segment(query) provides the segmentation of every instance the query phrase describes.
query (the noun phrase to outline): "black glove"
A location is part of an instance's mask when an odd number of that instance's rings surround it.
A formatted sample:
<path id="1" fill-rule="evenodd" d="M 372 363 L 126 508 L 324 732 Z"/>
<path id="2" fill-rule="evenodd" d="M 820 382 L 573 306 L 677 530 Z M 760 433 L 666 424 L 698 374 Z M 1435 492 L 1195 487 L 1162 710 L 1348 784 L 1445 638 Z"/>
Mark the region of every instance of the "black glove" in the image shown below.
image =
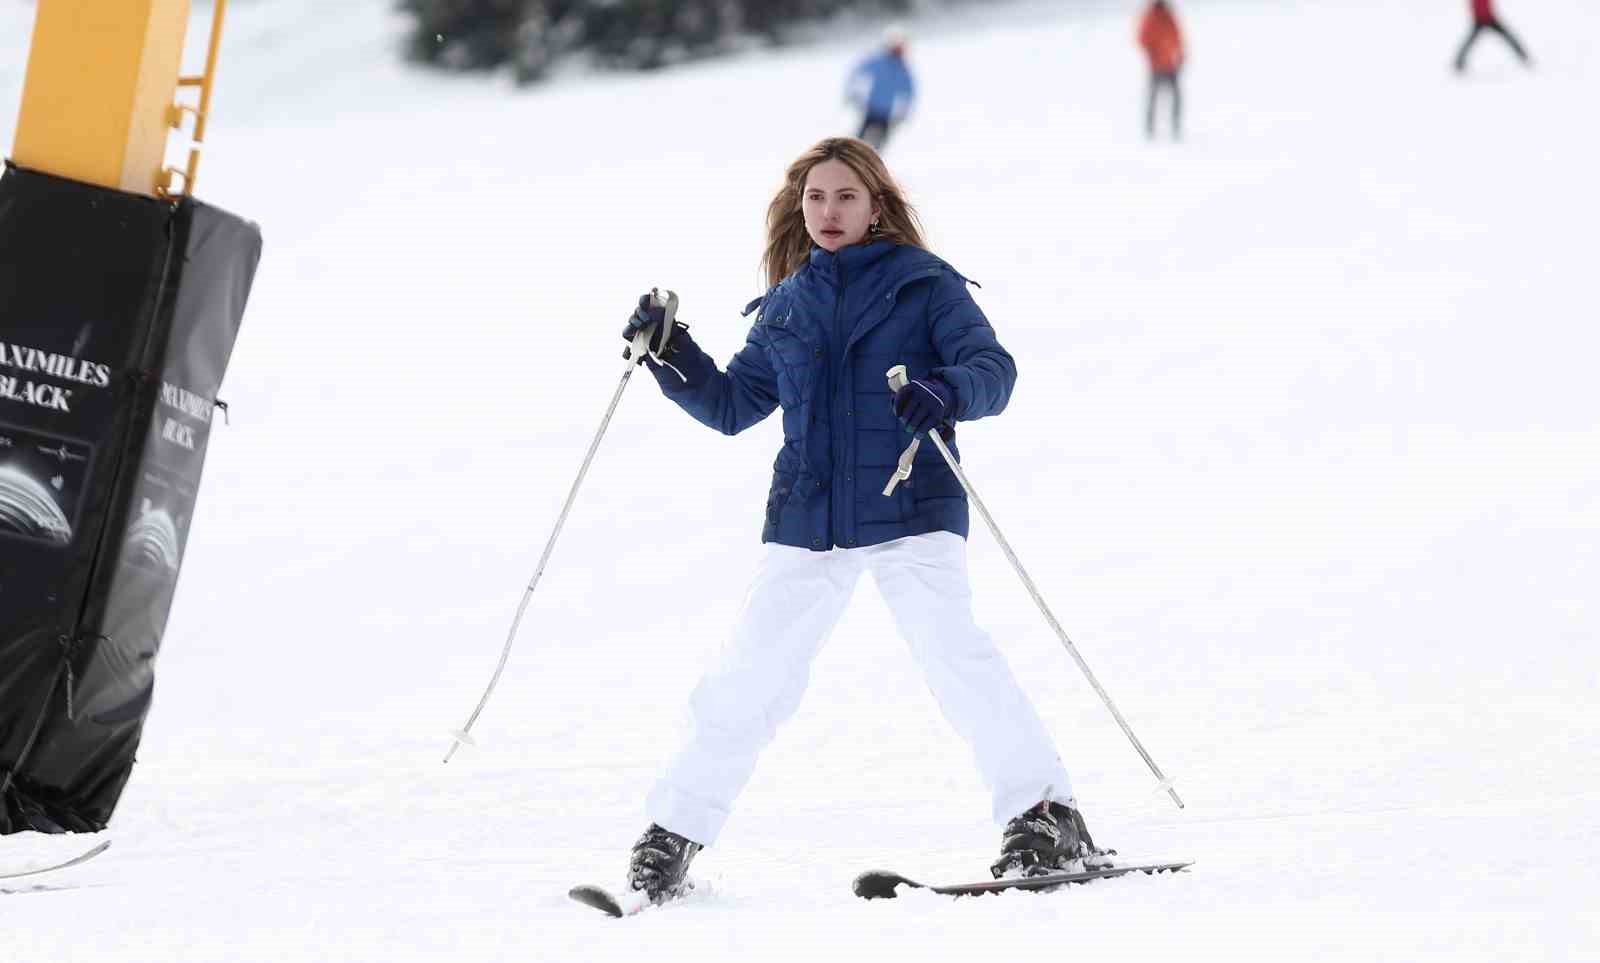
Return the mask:
<path id="1" fill-rule="evenodd" d="M 665 308 L 656 302 L 652 294 L 648 293 L 640 296 L 637 308 L 628 318 L 627 323 L 622 335 L 625 340 L 631 343 L 636 337 L 640 329 L 652 325 L 659 327 L 665 318 Z"/>
<path id="2" fill-rule="evenodd" d="M 665 308 L 657 303 L 653 295 L 647 293 L 640 297 L 638 306 L 627 320 L 622 336 L 631 345 L 624 352 L 623 358 L 631 357 L 631 346 L 641 329 L 652 328 L 648 351 L 663 359 L 668 358 L 677 352 L 677 333 L 687 331 L 687 325 L 675 321 L 669 330 L 664 330 Z"/>
<path id="3" fill-rule="evenodd" d="M 940 425 L 954 420 L 956 405 L 954 389 L 936 375 L 908 382 L 896 392 L 893 403 L 894 412 L 910 433 L 922 434 Z"/>

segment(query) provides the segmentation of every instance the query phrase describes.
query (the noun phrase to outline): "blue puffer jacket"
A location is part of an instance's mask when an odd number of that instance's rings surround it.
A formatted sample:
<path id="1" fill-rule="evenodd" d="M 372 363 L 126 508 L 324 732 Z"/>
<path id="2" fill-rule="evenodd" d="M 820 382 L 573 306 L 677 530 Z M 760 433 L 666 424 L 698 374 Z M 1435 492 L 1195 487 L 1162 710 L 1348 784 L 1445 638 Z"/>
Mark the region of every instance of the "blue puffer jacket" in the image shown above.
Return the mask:
<path id="1" fill-rule="evenodd" d="M 928 251 L 881 240 L 829 252 L 814 247 L 806 264 L 744 310 L 760 309 L 744 345 L 723 371 L 686 336 L 670 361 L 683 375 L 650 363 L 662 391 L 696 419 L 728 435 L 743 431 L 782 405 L 784 437 L 768 496 L 762 540 L 818 550 L 861 547 L 932 531 L 968 532 L 968 506 L 958 480 L 931 444 L 920 446 L 911 478 L 886 498 L 881 492 L 911 438 L 894 414 L 885 372 L 895 364 L 906 364 L 911 379 L 937 374 L 955 390 L 957 420 L 972 420 L 1002 411 L 1015 382 L 1015 365 L 967 290 L 965 278 Z M 955 454 L 954 431 L 947 436 Z"/>

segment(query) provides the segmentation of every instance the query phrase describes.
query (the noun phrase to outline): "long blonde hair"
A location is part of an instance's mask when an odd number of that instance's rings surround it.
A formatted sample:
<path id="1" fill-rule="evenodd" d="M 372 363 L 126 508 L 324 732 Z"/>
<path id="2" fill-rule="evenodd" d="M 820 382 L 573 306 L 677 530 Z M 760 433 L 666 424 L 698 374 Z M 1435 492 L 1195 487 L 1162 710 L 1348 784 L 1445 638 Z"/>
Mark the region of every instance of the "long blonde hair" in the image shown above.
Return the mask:
<path id="1" fill-rule="evenodd" d="M 860 178 L 880 213 L 876 230 L 867 237 L 925 248 L 920 221 L 914 209 L 906 200 L 878 153 L 863 141 L 848 136 L 823 139 L 789 165 L 784 181 L 770 203 L 767 212 L 767 243 L 761 263 L 770 287 L 806 264 L 813 243 L 803 222 L 802 195 L 809 172 L 817 165 L 832 160 L 842 161 Z"/>

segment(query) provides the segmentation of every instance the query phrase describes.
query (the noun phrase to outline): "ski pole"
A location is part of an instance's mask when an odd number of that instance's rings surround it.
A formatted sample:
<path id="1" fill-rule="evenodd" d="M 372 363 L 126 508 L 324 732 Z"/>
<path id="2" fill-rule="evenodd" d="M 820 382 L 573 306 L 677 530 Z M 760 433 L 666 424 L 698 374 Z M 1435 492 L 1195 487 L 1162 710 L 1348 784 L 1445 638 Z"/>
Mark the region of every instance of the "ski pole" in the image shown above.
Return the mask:
<path id="1" fill-rule="evenodd" d="M 453 742 L 442 761 L 447 764 L 462 743 L 475 744 L 469 732 L 486 705 L 504 670 L 521 621 L 601 441 L 635 368 L 649 355 L 659 358 L 672 334 L 679 299 L 675 292 L 668 290 L 664 295 L 652 289 L 653 302 L 664 309 L 664 319 L 661 325 L 662 334 L 656 347 L 651 350 L 651 339 L 656 329 L 655 325 L 644 326 L 636 335 L 625 355 L 626 363 L 620 380 L 585 456 L 542 554 L 537 567 L 520 601 L 509 629 L 498 664 L 482 696 L 461 730 L 451 730 Z"/>
<path id="2" fill-rule="evenodd" d="M 1180 809 L 1185 806 L 1173 787 L 1173 780 L 1165 776 L 1140 741 L 1092 672 L 1080 653 L 1061 627 L 953 455 L 935 427 L 926 434 L 951 469 L 1020 577 L 1025 587 L 1064 647 L 1072 657 L 1134 747 L 1159 781 L 1155 791 L 1166 791 Z M 896 393 L 907 384 L 907 368 L 903 365 L 895 365 L 887 373 L 890 390 Z"/>

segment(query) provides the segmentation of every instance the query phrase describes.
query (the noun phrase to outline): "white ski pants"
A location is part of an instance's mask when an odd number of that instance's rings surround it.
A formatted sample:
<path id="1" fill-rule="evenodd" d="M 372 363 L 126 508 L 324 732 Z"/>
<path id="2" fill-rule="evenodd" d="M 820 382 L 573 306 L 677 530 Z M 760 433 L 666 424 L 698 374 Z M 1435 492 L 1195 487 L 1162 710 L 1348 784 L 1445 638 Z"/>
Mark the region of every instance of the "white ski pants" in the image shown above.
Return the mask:
<path id="1" fill-rule="evenodd" d="M 799 705 L 808 680 L 810 664 L 840 618 L 863 570 L 870 570 L 946 719 L 969 745 L 993 800 L 993 818 L 1000 824 L 1045 799 L 1074 804 L 1068 778 L 1048 732 L 993 641 L 973 620 L 964 538 L 939 531 L 863 548 L 817 552 L 770 543 L 749 591 L 732 638 L 716 666 L 701 679 L 690 699 L 691 734 L 646 798 L 646 816 L 653 822 L 706 846 L 714 842 L 753 771 L 759 755 Z"/>

